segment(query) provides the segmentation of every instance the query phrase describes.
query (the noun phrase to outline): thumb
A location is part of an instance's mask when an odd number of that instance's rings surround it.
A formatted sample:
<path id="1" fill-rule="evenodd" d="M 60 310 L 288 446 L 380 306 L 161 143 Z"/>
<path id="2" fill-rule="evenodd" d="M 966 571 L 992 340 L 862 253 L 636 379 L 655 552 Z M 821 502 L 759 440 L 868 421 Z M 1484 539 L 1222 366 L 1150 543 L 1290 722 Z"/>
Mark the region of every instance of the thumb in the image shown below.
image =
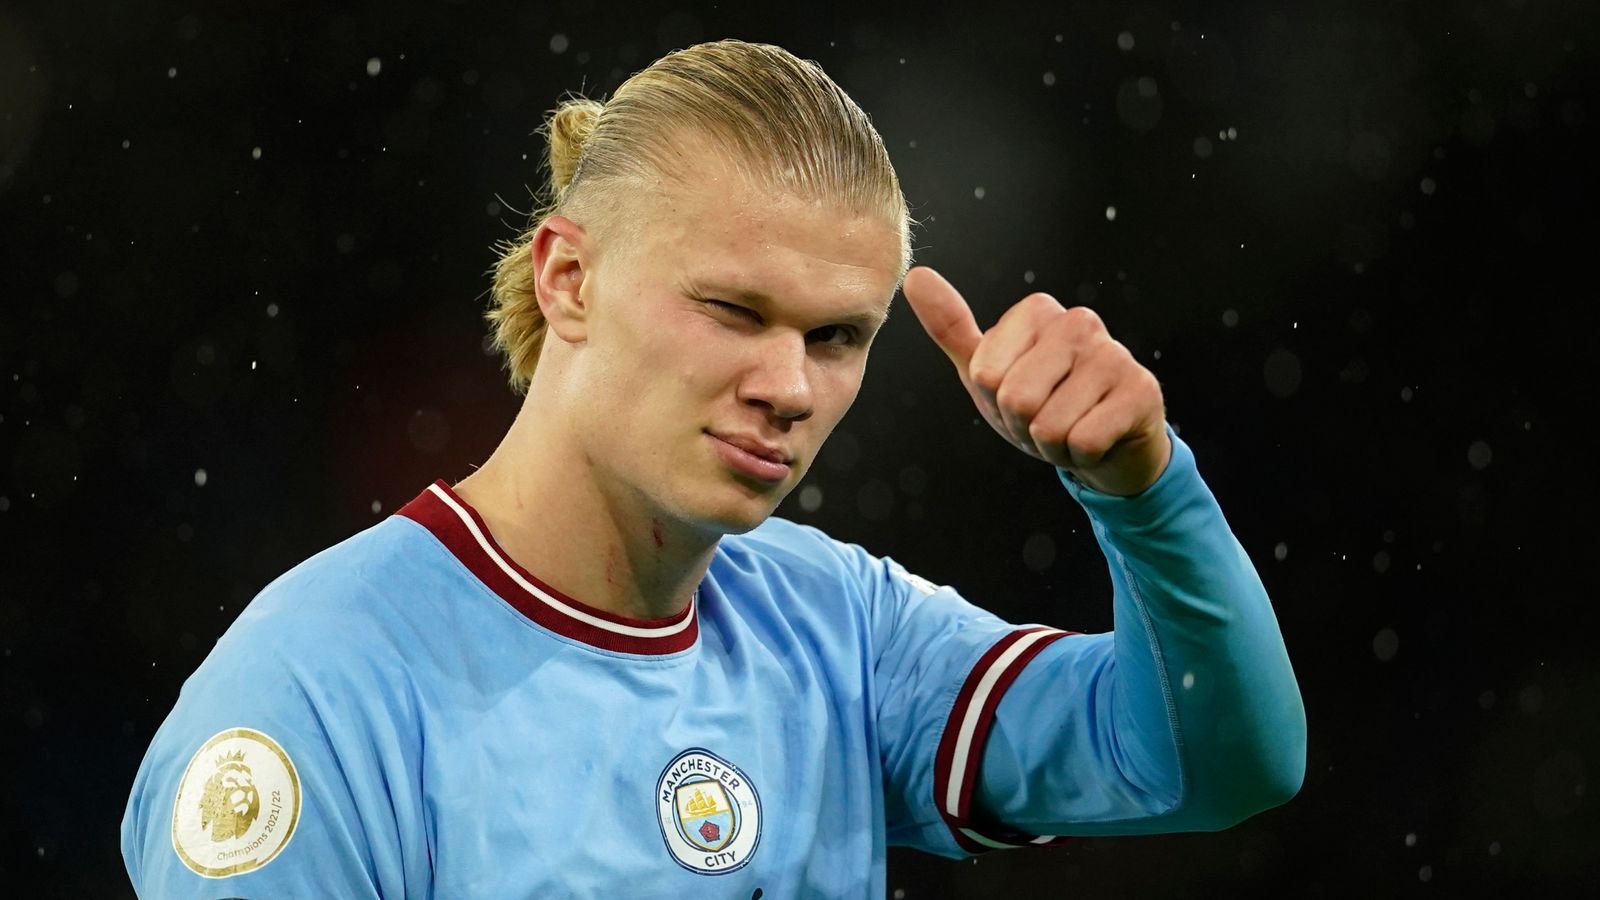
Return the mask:
<path id="1" fill-rule="evenodd" d="M 903 291 L 917 318 L 927 333 L 947 356 L 965 380 L 968 364 L 983 335 L 968 304 L 956 289 L 936 271 L 926 266 L 918 266 L 909 270 L 904 280 Z"/>

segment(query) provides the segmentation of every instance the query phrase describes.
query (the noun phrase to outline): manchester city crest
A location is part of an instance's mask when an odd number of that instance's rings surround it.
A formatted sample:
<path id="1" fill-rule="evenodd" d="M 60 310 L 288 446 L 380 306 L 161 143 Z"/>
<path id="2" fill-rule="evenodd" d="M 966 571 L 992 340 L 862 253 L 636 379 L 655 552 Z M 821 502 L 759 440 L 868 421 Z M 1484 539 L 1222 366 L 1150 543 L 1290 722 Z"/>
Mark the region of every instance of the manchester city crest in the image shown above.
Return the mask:
<path id="1" fill-rule="evenodd" d="M 703 874 L 724 874 L 743 867 L 754 853 L 761 837 L 760 802 L 754 786 L 742 770 L 705 749 L 692 748 L 677 755 L 664 769 L 657 783 L 658 818 L 668 851 L 681 866 Z"/>

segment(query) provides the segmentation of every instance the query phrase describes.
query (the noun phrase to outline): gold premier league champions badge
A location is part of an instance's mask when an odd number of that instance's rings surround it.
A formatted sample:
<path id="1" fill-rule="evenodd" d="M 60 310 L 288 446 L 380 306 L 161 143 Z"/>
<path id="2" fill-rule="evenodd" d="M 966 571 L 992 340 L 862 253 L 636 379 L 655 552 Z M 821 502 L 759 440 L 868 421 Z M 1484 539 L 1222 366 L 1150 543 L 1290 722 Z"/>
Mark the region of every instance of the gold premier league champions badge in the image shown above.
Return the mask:
<path id="1" fill-rule="evenodd" d="M 683 867 L 702 874 L 724 874 L 743 867 L 755 852 L 761 833 L 761 805 L 754 785 L 742 770 L 716 755 L 697 747 L 681 752 L 664 769 L 657 783 L 658 816 L 664 842 L 673 858 Z"/>
<path id="2" fill-rule="evenodd" d="M 219 878 L 255 870 L 271 862 L 289 841 L 297 825 L 301 803 L 299 779 L 295 767 L 280 745 L 266 734 L 247 728 L 236 728 L 221 732 L 207 740 L 191 759 L 178 786 L 173 813 L 172 842 L 177 855 L 190 870 L 205 877 Z"/>

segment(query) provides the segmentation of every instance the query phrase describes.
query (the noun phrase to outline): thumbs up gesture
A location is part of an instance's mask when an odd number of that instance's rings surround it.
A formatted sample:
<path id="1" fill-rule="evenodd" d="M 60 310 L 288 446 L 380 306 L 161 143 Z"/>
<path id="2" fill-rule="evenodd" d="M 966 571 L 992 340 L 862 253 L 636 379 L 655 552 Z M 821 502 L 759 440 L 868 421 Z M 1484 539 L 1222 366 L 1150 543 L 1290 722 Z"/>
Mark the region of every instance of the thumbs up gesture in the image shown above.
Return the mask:
<path id="1" fill-rule="evenodd" d="M 1014 305 L 987 331 L 980 330 L 969 305 L 950 283 L 932 269 L 921 265 L 908 271 L 902 289 L 921 325 L 949 359 L 985 420 L 1007 441 L 1029 455 L 1064 469 L 1094 490 L 1126 497 L 1142 492 L 1158 479 L 1170 460 L 1172 446 L 1165 429 L 1164 398 L 1158 381 L 1121 343 L 1111 338 L 1098 314 L 1086 307 L 1065 308 L 1049 294 L 1033 293 Z"/>

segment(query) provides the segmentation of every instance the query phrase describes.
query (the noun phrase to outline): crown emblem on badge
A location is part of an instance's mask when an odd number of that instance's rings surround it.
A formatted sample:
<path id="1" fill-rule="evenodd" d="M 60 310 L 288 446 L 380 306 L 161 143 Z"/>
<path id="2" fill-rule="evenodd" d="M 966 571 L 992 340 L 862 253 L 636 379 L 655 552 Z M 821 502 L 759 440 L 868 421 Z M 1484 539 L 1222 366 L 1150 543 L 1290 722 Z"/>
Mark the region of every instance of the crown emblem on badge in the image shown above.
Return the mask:
<path id="1" fill-rule="evenodd" d="M 238 763 L 242 764 L 244 759 L 244 753 L 242 750 L 224 754 L 217 758 L 215 764 L 218 769 L 229 763 Z"/>

